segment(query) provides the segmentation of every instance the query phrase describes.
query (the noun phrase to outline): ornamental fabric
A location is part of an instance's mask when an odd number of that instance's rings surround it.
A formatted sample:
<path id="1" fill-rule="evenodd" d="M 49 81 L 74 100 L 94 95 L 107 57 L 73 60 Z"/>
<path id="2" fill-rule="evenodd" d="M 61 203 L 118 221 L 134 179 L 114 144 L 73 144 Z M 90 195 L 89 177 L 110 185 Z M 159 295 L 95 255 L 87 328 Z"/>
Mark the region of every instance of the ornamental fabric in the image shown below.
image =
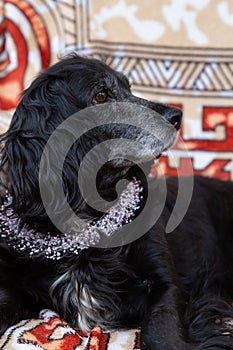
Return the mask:
<path id="1" fill-rule="evenodd" d="M 26 320 L 8 329 L 4 336 L 0 340 L 0 348 L 3 350 L 127 350 L 135 350 L 140 349 L 140 330 L 122 330 L 117 332 L 107 333 L 103 331 L 100 327 L 96 327 L 88 334 L 73 329 L 59 318 L 57 314 L 50 310 L 43 310 L 40 314 L 40 319 L 36 320 Z"/>
<path id="2" fill-rule="evenodd" d="M 160 161 L 167 174 L 176 174 L 176 166 L 180 173 L 190 173 L 190 162 L 195 173 L 228 179 L 233 177 L 233 164 L 232 160 L 233 140 L 233 6 L 231 0 L 158 0 L 154 1 L 124 0 L 112 0 L 107 2 L 103 0 L 0 0 L 0 131 L 5 130 L 19 99 L 20 92 L 29 85 L 38 73 L 57 61 L 60 56 L 75 49 L 82 55 L 94 56 L 106 62 L 116 69 L 124 72 L 128 75 L 135 93 L 146 98 L 175 105 L 183 109 L 184 116 L 181 134 L 182 142 L 177 143 L 170 158 L 164 157 Z"/>
<path id="3" fill-rule="evenodd" d="M 109 0 L 0 0 L 0 133 L 6 130 L 19 100 L 21 92 L 28 86 L 38 73 L 44 70 L 66 53 L 75 50 L 81 55 L 98 58 L 128 76 L 134 93 L 145 98 L 174 105 L 183 110 L 184 115 L 180 137 L 169 156 L 163 156 L 160 161 L 161 168 L 169 175 L 196 173 L 227 179 L 233 178 L 233 14 L 233 5 L 231 0 Z M 128 350 L 140 348 L 139 330 L 135 330 L 109 333 L 104 333 L 98 326 L 88 336 L 69 327 L 53 311 L 43 311 L 37 320 L 26 320 L 8 330 L 0 341 L 0 348 L 6 350 L 57 349 Z M 152 173 L 158 171 L 152 168 Z"/>

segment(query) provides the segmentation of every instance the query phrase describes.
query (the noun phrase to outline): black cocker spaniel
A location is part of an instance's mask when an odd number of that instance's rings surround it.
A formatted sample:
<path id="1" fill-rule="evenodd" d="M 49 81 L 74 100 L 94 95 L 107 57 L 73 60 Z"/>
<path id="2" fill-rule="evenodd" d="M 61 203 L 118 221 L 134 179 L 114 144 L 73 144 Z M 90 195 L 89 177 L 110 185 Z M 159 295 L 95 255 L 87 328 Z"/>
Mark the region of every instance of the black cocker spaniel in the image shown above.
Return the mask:
<path id="1" fill-rule="evenodd" d="M 40 309 L 53 308 L 71 325 L 86 331 L 97 325 L 110 329 L 141 326 L 141 348 L 149 350 L 233 349 L 230 320 L 233 316 L 233 183 L 199 177 L 195 178 L 191 202 L 181 222 L 176 225 L 171 233 L 165 231 L 179 193 L 179 182 L 177 178 L 153 179 L 147 177 L 152 162 L 173 145 L 180 127 L 182 115 L 180 111 L 168 106 L 148 101 L 132 95 L 128 78 L 97 60 L 84 58 L 72 53 L 40 75 L 23 94 L 8 130 L 1 138 L 0 283 L 0 330 L 1 334 L 10 326 L 23 319 L 38 316 Z M 188 192 L 190 181 L 188 177 L 182 183 Z M 96 192 L 92 191 L 93 173 Z M 71 210 L 67 212 L 65 202 Z M 152 198 L 148 207 L 147 202 Z"/>

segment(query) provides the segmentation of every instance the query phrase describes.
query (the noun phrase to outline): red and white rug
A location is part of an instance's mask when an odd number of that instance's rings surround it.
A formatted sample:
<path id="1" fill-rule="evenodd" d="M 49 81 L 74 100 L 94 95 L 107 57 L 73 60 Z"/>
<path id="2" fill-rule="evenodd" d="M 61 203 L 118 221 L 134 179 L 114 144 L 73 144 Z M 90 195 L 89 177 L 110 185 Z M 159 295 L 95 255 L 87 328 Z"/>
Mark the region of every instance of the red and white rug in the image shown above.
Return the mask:
<path id="1" fill-rule="evenodd" d="M 138 329 L 116 331 L 111 333 L 105 332 L 99 327 L 95 327 L 91 332 L 87 334 L 70 327 L 66 322 L 62 321 L 56 313 L 50 310 L 42 310 L 38 319 L 29 320 L 25 320 L 7 330 L 5 334 L 0 339 L 0 349 L 3 350 L 127 350 L 136 350 L 140 349 L 140 330 Z"/>

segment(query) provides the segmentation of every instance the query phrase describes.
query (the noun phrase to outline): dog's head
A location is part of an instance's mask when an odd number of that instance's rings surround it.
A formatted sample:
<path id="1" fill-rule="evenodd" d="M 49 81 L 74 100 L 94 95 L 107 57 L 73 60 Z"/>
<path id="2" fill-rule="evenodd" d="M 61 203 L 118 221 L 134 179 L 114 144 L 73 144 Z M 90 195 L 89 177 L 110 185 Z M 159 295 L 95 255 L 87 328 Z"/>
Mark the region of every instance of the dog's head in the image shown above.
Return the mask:
<path id="1" fill-rule="evenodd" d="M 116 184 L 117 180 L 128 175 L 133 176 L 133 168 L 136 164 L 145 163 L 157 158 L 174 143 L 181 121 L 181 112 L 177 109 L 162 104 L 151 102 L 135 96 L 131 93 L 129 81 L 123 74 L 115 71 L 100 61 L 93 59 L 82 58 L 76 55 L 72 55 L 62 60 L 37 77 L 31 85 L 24 93 L 14 115 L 8 131 L 2 138 L 3 146 L 2 151 L 1 172 L 5 174 L 4 185 L 12 192 L 14 209 L 23 219 L 38 228 L 48 230 L 50 223 L 41 199 L 39 184 L 39 169 L 42 153 L 50 137 L 54 132 L 67 118 L 81 110 L 89 107 L 89 118 L 95 118 L 96 114 L 99 118 L 96 127 L 81 135 L 79 139 L 74 143 L 67 154 L 64 164 L 62 176 L 64 193 L 72 209 L 76 212 L 82 211 L 83 201 L 78 181 L 78 171 L 81 163 L 86 154 L 95 146 L 109 140 L 114 140 L 110 145 L 106 142 L 105 153 L 105 163 L 100 164 L 100 169 L 97 175 L 97 189 L 104 192 Z M 42 181 L 52 184 L 49 188 L 53 191 L 53 184 L 57 182 L 56 171 L 56 166 L 50 168 Z M 59 147 L 54 147 L 51 154 L 51 161 L 56 164 L 56 157 L 59 157 Z M 91 157 L 94 162 L 103 161 L 97 151 L 96 157 Z M 59 145 L 65 143 L 66 133 L 58 141 Z M 54 202 L 55 209 L 59 207 L 59 203 Z M 88 123 L 88 118 L 81 123 Z M 128 140 L 128 145 L 121 141 Z M 89 169 L 91 173 L 91 162 Z"/>

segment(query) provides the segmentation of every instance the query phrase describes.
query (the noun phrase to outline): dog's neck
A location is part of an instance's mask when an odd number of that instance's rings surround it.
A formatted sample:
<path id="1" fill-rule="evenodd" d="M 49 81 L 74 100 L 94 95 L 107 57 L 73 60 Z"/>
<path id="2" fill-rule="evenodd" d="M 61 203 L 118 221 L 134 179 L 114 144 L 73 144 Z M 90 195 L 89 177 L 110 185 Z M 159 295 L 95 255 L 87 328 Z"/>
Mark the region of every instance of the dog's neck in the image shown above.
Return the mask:
<path id="1" fill-rule="evenodd" d="M 117 203 L 113 206 L 100 218 L 88 223 L 80 232 L 75 232 L 72 229 L 69 233 L 57 235 L 52 235 L 49 231 L 45 234 L 30 228 L 28 224 L 23 223 L 18 215 L 13 210 L 12 205 L 13 197 L 7 192 L 0 209 L 0 237 L 6 241 L 9 246 L 19 252 L 22 252 L 32 257 L 44 257 L 48 259 L 58 260 L 65 256 L 72 254 L 78 255 L 81 250 L 86 249 L 92 246 L 99 246 L 101 237 L 100 233 L 109 238 L 113 233 L 125 224 L 129 223 L 134 218 L 142 200 L 142 194 L 143 188 L 140 181 L 134 178 L 122 192 Z"/>

